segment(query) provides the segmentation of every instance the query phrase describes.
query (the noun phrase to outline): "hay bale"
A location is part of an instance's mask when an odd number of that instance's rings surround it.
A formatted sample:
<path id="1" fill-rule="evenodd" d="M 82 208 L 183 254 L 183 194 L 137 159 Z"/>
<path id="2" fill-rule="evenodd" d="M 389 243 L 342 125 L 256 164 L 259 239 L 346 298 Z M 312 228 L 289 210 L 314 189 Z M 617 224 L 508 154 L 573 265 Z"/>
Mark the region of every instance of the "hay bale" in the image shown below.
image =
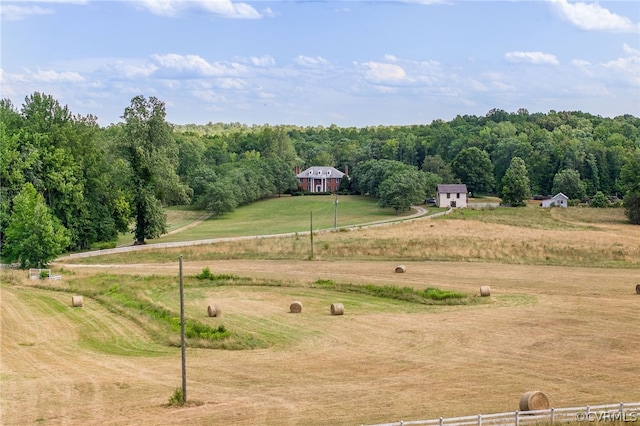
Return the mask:
<path id="1" fill-rule="evenodd" d="M 290 306 L 290 312 L 293 313 L 301 313 L 302 309 L 302 303 L 298 301 L 294 301 Z"/>
<path id="2" fill-rule="evenodd" d="M 395 270 L 396 273 L 402 273 L 406 272 L 406 266 L 404 265 L 400 265 L 396 267 Z"/>
<path id="3" fill-rule="evenodd" d="M 636 288 L 636 293 L 639 294 L 640 294 L 640 284 L 637 284 L 635 290 Z"/>
<path id="4" fill-rule="evenodd" d="M 481 286 L 480 289 L 480 296 L 482 297 L 486 297 L 490 296 L 490 286 Z"/>
<path id="5" fill-rule="evenodd" d="M 519 411 L 531 411 L 549 409 L 549 401 L 547 397 L 543 392 L 539 391 L 528 391 L 523 394 L 520 399 L 519 406 Z"/>
<path id="6" fill-rule="evenodd" d="M 344 313 L 344 305 L 341 303 L 333 303 L 331 306 L 331 315 L 343 315 Z"/>
<path id="7" fill-rule="evenodd" d="M 71 300 L 72 307 L 82 307 L 83 305 L 83 297 L 81 296 L 72 296 L 72 302 Z"/>
<path id="8" fill-rule="evenodd" d="M 215 305 L 209 305 L 207 309 L 208 316 L 211 317 L 217 317 L 221 316 L 221 310 L 219 306 Z"/>

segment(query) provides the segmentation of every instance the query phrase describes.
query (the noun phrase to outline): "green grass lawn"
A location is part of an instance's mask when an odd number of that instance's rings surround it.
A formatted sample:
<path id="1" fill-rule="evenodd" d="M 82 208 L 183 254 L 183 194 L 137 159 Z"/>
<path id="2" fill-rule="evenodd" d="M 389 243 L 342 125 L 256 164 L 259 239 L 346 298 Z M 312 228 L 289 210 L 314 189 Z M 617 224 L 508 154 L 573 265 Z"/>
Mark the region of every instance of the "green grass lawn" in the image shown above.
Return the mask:
<path id="1" fill-rule="evenodd" d="M 167 242 L 256 235 L 263 235 L 309 231 L 313 220 L 313 230 L 332 229 L 335 221 L 337 227 L 342 227 L 389 219 L 400 218 L 416 211 L 408 211 L 397 215 L 392 208 L 379 208 L 376 199 L 364 196 L 339 195 L 336 209 L 335 196 L 327 195 L 325 196 L 284 196 L 259 201 L 239 208 L 232 212 L 219 216 L 212 216 L 207 220 L 196 226 L 174 234 L 168 235 L 152 240 L 152 242 Z M 175 228 L 171 221 L 186 224 L 179 211 L 194 217 L 193 210 L 172 207 L 168 209 L 169 228 Z M 127 235 L 127 242 L 131 239 Z"/>

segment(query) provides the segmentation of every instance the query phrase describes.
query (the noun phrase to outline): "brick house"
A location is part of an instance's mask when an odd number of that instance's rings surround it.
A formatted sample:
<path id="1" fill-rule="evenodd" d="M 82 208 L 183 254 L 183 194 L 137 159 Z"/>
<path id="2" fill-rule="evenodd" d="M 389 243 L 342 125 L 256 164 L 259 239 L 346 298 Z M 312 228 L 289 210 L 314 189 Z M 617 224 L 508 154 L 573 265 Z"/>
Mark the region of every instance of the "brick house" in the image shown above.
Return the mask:
<path id="1" fill-rule="evenodd" d="M 296 176 L 298 180 L 298 185 L 301 190 L 309 192 L 336 192 L 338 189 L 344 175 L 346 174 L 332 167 L 310 167 L 300 173 L 298 167 L 296 170 Z"/>
<path id="2" fill-rule="evenodd" d="M 455 207 L 460 208 L 467 207 L 468 197 L 468 192 L 466 184 L 437 184 L 436 206 L 441 207 Z"/>

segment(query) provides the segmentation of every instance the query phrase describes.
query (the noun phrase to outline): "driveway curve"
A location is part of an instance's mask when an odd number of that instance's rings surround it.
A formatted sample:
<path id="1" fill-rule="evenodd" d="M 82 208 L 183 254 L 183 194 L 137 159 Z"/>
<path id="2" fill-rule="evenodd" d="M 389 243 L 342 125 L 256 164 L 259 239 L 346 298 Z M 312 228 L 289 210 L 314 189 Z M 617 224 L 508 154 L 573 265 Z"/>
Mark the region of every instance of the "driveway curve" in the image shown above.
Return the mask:
<path id="1" fill-rule="evenodd" d="M 213 244 L 221 242 L 236 241 L 264 238 L 274 238 L 301 235 L 308 235 L 311 231 L 304 231 L 300 232 L 294 232 L 275 234 L 260 235 L 233 237 L 224 237 L 218 238 L 186 241 L 161 243 L 155 243 L 117 247 L 112 249 L 107 249 L 75 253 L 60 257 L 55 262 L 65 261 L 63 260 L 91 257 L 118 253 L 131 252 L 140 250 L 183 247 L 201 245 Z M 450 213 L 452 209 L 432 215 L 426 216 L 427 209 L 421 206 L 411 206 L 416 212 L 408 216 L 396 219 L 392 219 L 338 227 L 339 230 L 352 230 L 367 227 L 381 226 L 396 223 L 411 221 L 424 218 L 431 218 Z M 327 232 L 333 232 L 333 228 L 314 230 L 314 233 Z M 182 228 L 172 231 L 172 233 L 175 233 L 193 226 L 193 224 L 189 224 Z"/>

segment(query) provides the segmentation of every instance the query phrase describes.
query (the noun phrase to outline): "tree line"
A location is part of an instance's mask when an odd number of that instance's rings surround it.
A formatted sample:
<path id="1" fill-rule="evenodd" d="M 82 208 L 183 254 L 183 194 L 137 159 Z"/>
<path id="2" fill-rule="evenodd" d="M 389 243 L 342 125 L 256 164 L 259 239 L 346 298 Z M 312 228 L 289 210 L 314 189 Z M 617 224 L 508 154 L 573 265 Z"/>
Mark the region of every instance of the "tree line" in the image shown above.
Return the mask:
<path id="1" fill-rule="evenodd" d="M 51 96 L 37 92 L 27 97 L 19 109 L 7 99 L 0 101 L 0 180 L 0 239 L 3 259 L 29 267 L 44 265 L 64 251 L 76 251 L 109 246 L 120 233 L 130 232 L 134 243 L 141 244 L 166 232 L 165 206 L 191 204 L 219 215 L 259 199 L 297 191 L 294 167 L 332 166 L 349 173 L 340 190 L 377 197 L 381 206 L 402 210 L 434 194 L 437 183 L 465 183 L 472 193 L 500 195 L 507 205 L 518 206 L 531 195 L 548 195 L 561 191 L 573 199 L 593 198 L 597 205 L 607 205 L 610 198 L 624 198 L 625 211 L 631 223 L 640 224 L 640 118 L 630 115 L 606 118 L 578 111 L 568 112 L 530 113 L 523 109 L 510 113 L 495 108 L 483 116 L 463 115 L 450 121 L 436 120 L 429 124 L 405 126 L 374 126 L 361 128 L 330 126 L 248 125 L 233 123 L 174 125 L 166 121 L 165 103 L 154 97 L 135 96 L 124 109 L 121 122 L 104 127 L 98 126 L 96 117 L 76 115 Z"/>

